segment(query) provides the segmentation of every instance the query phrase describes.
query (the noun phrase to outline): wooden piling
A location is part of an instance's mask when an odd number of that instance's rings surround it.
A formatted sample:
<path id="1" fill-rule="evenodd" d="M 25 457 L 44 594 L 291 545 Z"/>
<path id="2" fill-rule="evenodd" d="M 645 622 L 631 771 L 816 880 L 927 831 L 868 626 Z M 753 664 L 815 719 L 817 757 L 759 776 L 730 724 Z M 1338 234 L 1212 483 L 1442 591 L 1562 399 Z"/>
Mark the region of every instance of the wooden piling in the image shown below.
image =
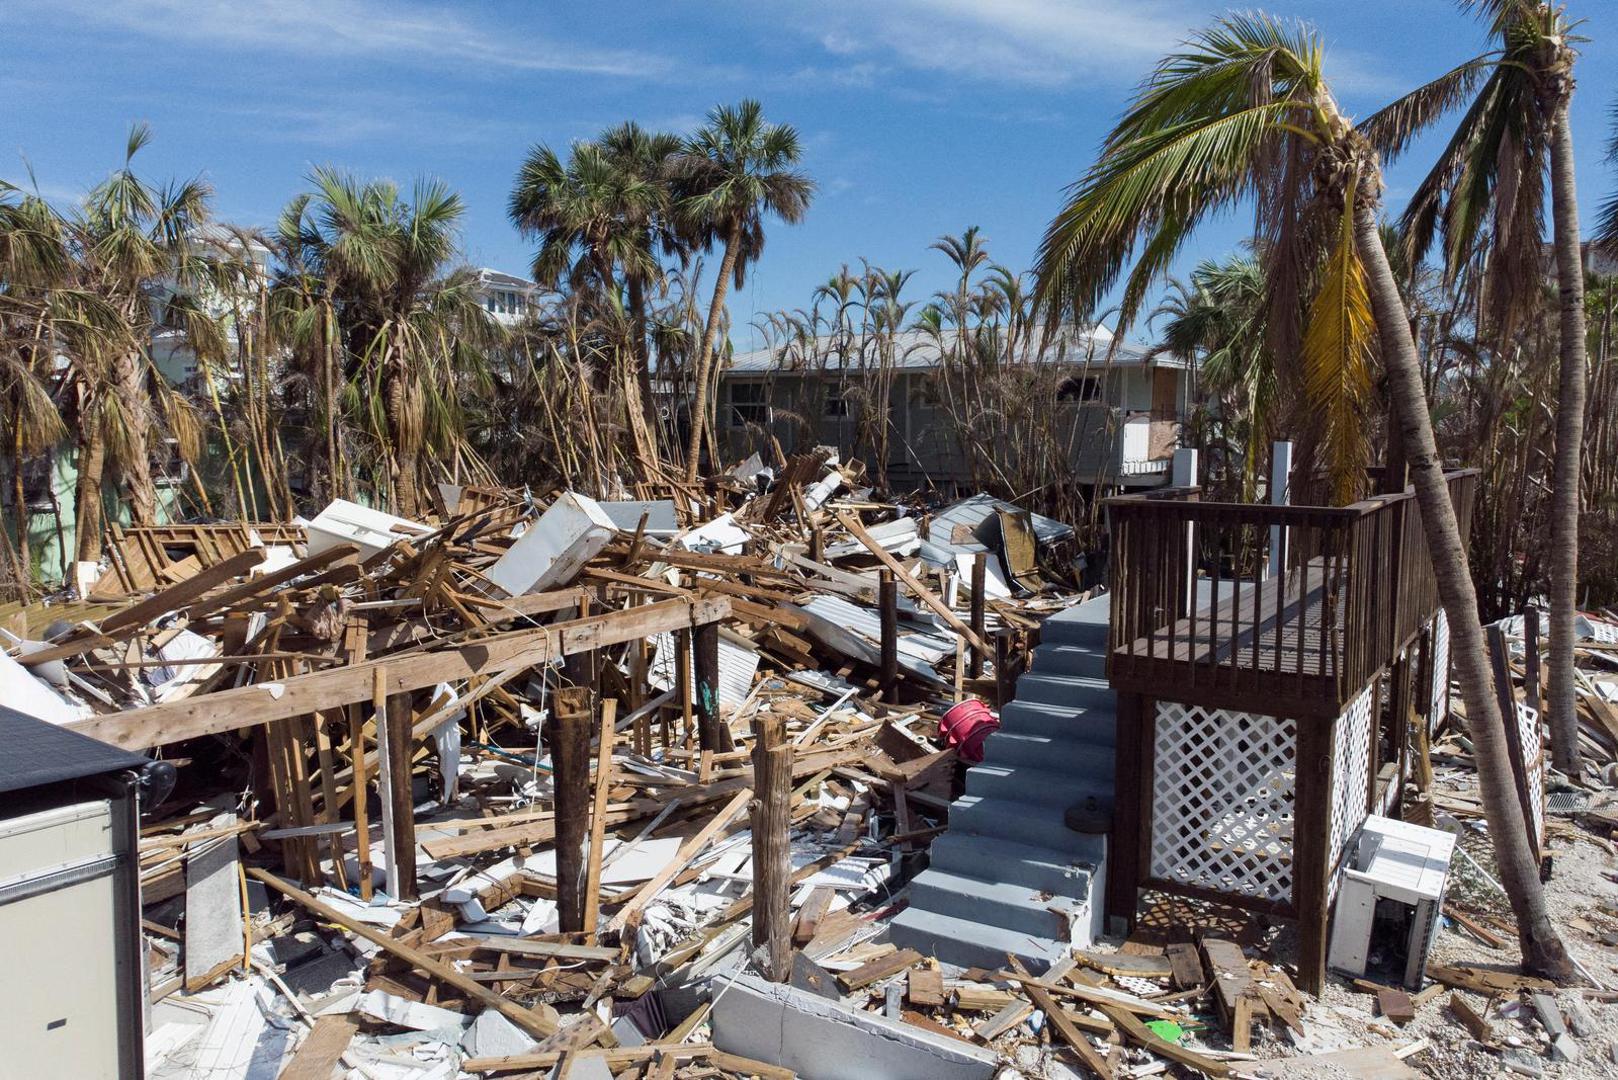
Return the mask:
<path id="1" fill-rule="evenodd" d="M 880 680 L 879 687 L 884 701 L 896 703 L 898 676 L 897 643 L 897 582 L 891 570 L 883 569 L 880 574 L 879 588 L 880 644 Z"/>
<path id="2" fill-rule="evenodd" d="M 589 691 L 578 686 L 557 691 L 549 738 L 555 810 L 557 900 L 560 929 L 564 934 L 585 931 L 586 898 L 586 877 L 585 841 L 590 815 L 589 750 L 592 724 Z"/>
<path id="3" fill-rule="evenodd" d="M 753 878 L 753 942 L 765 949 L 766 976 L 776 982 L 787 982 L 791 966 L 791 915 L 789 903 L 792 873 L 789 855 L 793 757 L 792 745 L 785 735 L 784 717 L 762 713 L 756 726 L 757 740 L 754 751 L 755 789 L 751 827 Z"/>
<path id="4" fill-rule="evenodd" d="M 720 753 L 727 749 L 723 744 L 718 700 L 719 682 L 718 650 L 719 632 L 718 623 L 708 623 L 696 628 L 692 634 L 693 654 L 692 659 L 695 677 L 694 707 L 699 733 L 699 745 L 702 750 Z"/>
<path id="5" fill-rule="evenodd" d="M 972 563 L 970 606 L 970 626 L 980 640 L 986 640 L 985 627 L 986 580 L 987 552 L 977 552 Z M 982 677 L 986 658 L 981 649 L 973 646 L 969 668 L 969 677 L 975 680 Z"/>

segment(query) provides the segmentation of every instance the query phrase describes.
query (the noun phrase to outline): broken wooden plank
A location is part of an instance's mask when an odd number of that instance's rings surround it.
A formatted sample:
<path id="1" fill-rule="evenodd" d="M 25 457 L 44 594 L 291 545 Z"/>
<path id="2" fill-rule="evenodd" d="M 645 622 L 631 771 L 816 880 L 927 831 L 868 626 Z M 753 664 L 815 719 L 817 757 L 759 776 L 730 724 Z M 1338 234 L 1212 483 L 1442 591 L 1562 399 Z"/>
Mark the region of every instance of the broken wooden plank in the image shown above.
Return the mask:
<path id="1" fill-rule="evenodd" d="M 285 1068 L 280 1072 L 278 1080 L 329 1080 L 358 1029 L 358 1024 L 350 1014 L 325 1014 L 317 1018 L 312 1029 Z"/>
<path id="2" fill-rule="evenodd" d="M 901 949 L 882 957 L 878 958 L 837 976 L 837 982 L 846 994 L 906 970 L 921 962 L 922 956 L 913 949 Z"/>

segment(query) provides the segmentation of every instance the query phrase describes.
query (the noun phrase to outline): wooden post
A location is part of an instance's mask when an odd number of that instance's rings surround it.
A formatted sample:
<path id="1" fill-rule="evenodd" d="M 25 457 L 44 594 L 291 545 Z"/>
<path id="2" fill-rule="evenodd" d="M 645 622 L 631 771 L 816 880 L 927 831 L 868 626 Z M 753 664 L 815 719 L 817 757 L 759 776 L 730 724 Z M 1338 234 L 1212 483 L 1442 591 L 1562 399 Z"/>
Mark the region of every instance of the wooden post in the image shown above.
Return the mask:
<path id="1" fill-rule="evenodd" d="M 1272 463 L 1269 490 L 1269 501 L 1271 505 L 1286 505 L 1290 503 L 1290 478 L 1293 456 L 1293 443 L 1286 441 L 1278 441 L 1272 444 Z M 1270 528 L 1270 556 L 1268 566 L 1268 577 L 1284 580 L 1288 532 L 1284 526 L 1273 524 Z"/>
<path id="2" fill-rule="evenodd" d="M 985 613 L 986 609 L 986 582 L 987 552 L 979 552 L 974 555 L 971 574 L 970 625 L 974 633 L 981 639 L 986 639 Z M 971 651 L 969 677 L 975 680 L 982 677 L 986 658 L 981 649 L 974 646 Z"/>
<path id="3" fill-rule="evenodd" d="M 1328 852 L 1331 826 L 1330 819 L 1333 785 L 1333 736 L 1337 721 L 1335 717 L 1301 716 L 1296 719 L 1297 760 L 1295 773 L 1292 886 L 1299 933 L 1298 986 L 1318 998 L 1325 984 L 1329 888 L 1328 879 L 1333 853 Z"/>
<path id="4" fill-rule="evenodd" d="M 1506 745 L 1527 833 L 1536 861 L 1542 858 L 1541 839 L 1535 826 L 1527 772 L 1530 755 L 1539 748 L 1524 747 L 1517 717 L 1516 696 L 1512 686 L 1508 647 L 1503 630 L 1497 623 L 1486 628 L 1488 646 L 1500 712 L 1503 719 Z"/>
<path id="5" fill-rule="evenodd" d="M 792 743 L 786 739 L 784 716 L 760 713 L 754 757 L 756 795 L 751 822 L 753 871 L 753 943 L 766 949 L 766 976 L 776 982 L 786 982 L 790 974 L 791 962 L 790 936 L 791 928 L 790 896 L 792 871 L 789 854 L 793 757 Z"/>
<path id="6" fill-rule="evenodd" d="M 378 668 L 373 688 L 379 760 L 379 779 L 382 797 L 384 845 L 386 850 L 388 891 L 395 899 L 417 899 L 411 767 L 412 696 L 407 693 L 386 695 L 384 676 Z"/>
<path id="7" fill-rule="evenodd" d="M 1011 669 L 1012 644 L 1014 631 L 1009 628 L 1002 628 L 993 638 L 995 656 L 994 660 L 998 707 L 1003 708 L 1013 700 L 1015 695 L 1016 675 Z"/>
<path id="8" fill-rule="evenodd" d="M 699 746 L 704 751 L 723 752 L 718 696 L 719 686 L 719 628 L 716 622 L 698 626 L 692 634 L 694 679 L 694 706 L 699 732 Z"/>
<path id="9" fill-rule="evenodd" d="M 357 874 L 361 899 L 370 900 L 373 893 L 373 866 L 370 853 L 371 840 L 368 819 L 368 781 L 364 731 L 364 715 L 362 706 L 354 705 L 348 707 L 352 776 L 352 797 L 357 849 Z M 364 623 L 351 623 L 348 630 L 348 646 L 353 657 L 356 635 L 361 656 L 365 648 L 366 632 Z M 385 677 L 381 668 L 376 668 L 373 677 L 373 703 L 381 703 L 384 699 Z"/>
<path id="10" fill-rule="evenodd" d="M 810 535 L 810 549 L 809 558 L 815 562 L 824 562 L 824 543 L 825 537 L 824 530 L 817 528 L 812 528 Z"/>
<path id="11" fill-rule="evenodd" d="M 1155 703 L 1136 694 L 1119 693 L 1116 705 L 1115 789 L 1120 795 L 1115 801 L 1112 830 L 1109 837 L 1105 908 L 1109 930 L 1113 932 L 1133 930 L 1139 888 L 1148 875 L 1152 827 L 1152 794 L 1154 790 Z"/>
<path id="12" fill-rule="evenodd" d="M 891 571 L 885 569 L 880 572 L 879 587 L 880 659 L 879 689 L 884 700 L 890 703 L 896 702 L 898 675 L 897 642 L 898 594 L 896 581 Z"/>
<path id="13" fill-rule="evenodd" d="M 556 873 L 559 923 L 563 934 L 585 931 L 586 887 L 585 841 L 590 815 L 589 752 L 591 730 L 590 692 L 584 688 L 570 687 L 557 691 L 550 743 L 556 829 Z"/>
<path id="14" fill-rule="evenodd" d="M 564 656 L 564 672 L 569 681 L 576 687 L 585 688 L 592 696 L 596 693 L 599 676 L 599 653 L 595 648 L 585 651 Z M 581 596 L 578 607 L 578 618 L 585 618 L 590 616 L 590 602 L 587 596 Z M 585 707 L 589 708 L 588 702 Z"/>
<path id="15" fill-rule="evenodd" d="M 675 663 L 675 678 L 678 689 L 681 714 L 681 744 L 687 749 L 691 749 L 694 724 L 692 663 L 691 665 L 693 630 L 681 629 L 674 632 L 676 650 Z"/>
<path id="16" fill-rule="evenodd" d="M 598 732 L 597 765 L 589 835 L 589 847 L 584 900 L 584 931 L 594 937 L 599 919 L 600 881 L 605 833 L 607 797 L 610 790 L 617 701 L 610 698 L 603 701 L 601 708 L 601 721 Z"/>
<path id="17" fill-rule="evenodd" d="M 1540 611 L 1530 605 L 1524 612 L 1525 679 L 1524 683 L 1525 703 L 1537 713 L 1543 723 L 1544 709 L 1540 646 Z"/>

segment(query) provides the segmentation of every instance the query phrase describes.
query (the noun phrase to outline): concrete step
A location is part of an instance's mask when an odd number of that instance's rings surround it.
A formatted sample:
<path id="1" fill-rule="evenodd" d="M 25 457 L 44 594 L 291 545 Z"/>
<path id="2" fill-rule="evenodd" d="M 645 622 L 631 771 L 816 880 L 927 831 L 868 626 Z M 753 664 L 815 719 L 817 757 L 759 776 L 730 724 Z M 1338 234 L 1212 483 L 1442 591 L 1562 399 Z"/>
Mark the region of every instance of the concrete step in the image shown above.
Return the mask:
<path id="1" fill-rule="evenodd" d="M 1055 895 L 1023 885 L 986 880 L 930 868 L 917 877 L 910 885 L 912 906 L 954 918 L 972 920 L 1050 940 L 1062 940 L 1068 936 L 1069 919 L 1058 913 L 1063 909 L 1075 912 L 1082 928 L 1087 928 L 1088 904 L 1094 899 L 1091 879 L 1088 875 L 1076 882 L 1077 896 Z"/>
<path id="2" fill-rule="evenodd" d="M 1101 679 L 1105 679 L 1105 659 L 1104 650 L 1096 650 L 1086 647 L 1043 642 L 1035 648 L 1030 671 L 1035 674 L 1062 674 Z"/>
<path id="3" fill-rule="evenodd" d="M 1087 795 L 1111 795 L 1114 784 L 1113 762 L 1110 750 L 1104 755 L 1098 752 L 1094 761 L 1088 761 L 1072 770 L 1057 771 L 1026 766 L 1009 766 L 989 761 L 967 770 L 965 793 L 987 799 L 1003 799 L 1048 806 L 1053 815 L 1060 819 L 1063 812 Z"/>
<path id="4" fill-rule="evenodd" d="M 1040 937 L 983 923 L 976 920 L 959 918 L 928 911 L 913 904 L 893 919 L 890 925 L 890 939 L 896 944 L 963 968 L 977 966 L 993 969 L 1003 968 L 1008 952 L 1037 970 L 1067 955 L 1070 946 L 1067 941 Z"/>
<path id="5" fill-rule="evenodd" d="M 951 805 L 950 832 L 959 831 L 1042 848 L 1070 859 L 1075 863 L 1097 866 L 1104 856 L 1104 838 L 1098 835 L 1082 834 L 1067 828 L 1061 815 L 1049 804 L 1013 801 L 1000 797 L 984 798 L 965 794 Z M 1087 794 L 1095 794 L 1102 809 L 1112 809 L 1110 793 L 1097 792 L 1075 792 L 1075 801 Z"/>
<path id="6" fill-rule="evenodd" d="M 1083 647 L 1099 653 L 1104 653 L 1107 645 L 1108 629 L 1103 611 L 1102 621 L 1098 622 L 1080 618 L 1057 616 L 1047 620 L 1041 625 L 1040 638 L 1041 644 L 1051 644 Z"/>
<path id="7" fill-rule="evenodd" d="M 936 839 L 930 851 L 931 867 L 960 875 L 1024 886 L 1058 895 L 1070 895 L 1084 884 L 1089 874 L 1087 867 L 1094 860 L 997 837 L 988 837 L 950 830 Z M 1102 843 L 1096 850 L 1105 850 Z"/>
<path id="8" fill-rule="evenodd" d="M 1046 704 L 1075 709 L 1113 708 L 1117 698 L 1106 680 L 1074 675 L 1042 673 L 1036 669 L 1023 674 L 1017 680 L 1015 701 L 1037 704 Z"/>
<path id="9" fill-rule="evenodd" d="M 1040 737 L 1089 746 L 1112 747 L 1116 742 L 1116 716 L 1113 707 L 1073 710 L 1057 705 L 1013 701 L 1002 710 L 1000 716 L 1000 730 L 1014 734 Z"/>
<path id="10" fill-rule="evenodd" d="M 985 762 L 1005 766 L 1027 766 L 1054 771 L 1062 771 L 1082 767 L 1093 760 L 1096 754 L 1113 752 L 1111 732 L 1097 724 L 1092 736 L 1079 730 L 1059 735 L 1026 734 L 1014 729 L 1023 725 L 1023 720 L 1014 718 L 1011 729 L 1004 728 L 990 735 L 984 744 Z"/>

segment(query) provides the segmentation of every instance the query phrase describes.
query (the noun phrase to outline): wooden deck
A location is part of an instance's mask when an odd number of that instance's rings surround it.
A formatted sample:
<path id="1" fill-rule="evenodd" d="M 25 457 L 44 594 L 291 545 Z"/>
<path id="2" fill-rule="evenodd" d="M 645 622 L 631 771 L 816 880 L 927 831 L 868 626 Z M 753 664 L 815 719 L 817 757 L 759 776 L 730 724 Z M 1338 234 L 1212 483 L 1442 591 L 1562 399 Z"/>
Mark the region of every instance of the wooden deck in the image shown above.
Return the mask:
<path id="1" fill-rule="evenodd" d="M 1437 611 L 1437 593 L 1413 492 L 1379 497 L 1346 507 L 1268 506 L 1201 502 L 1196 488 L 1109 499 L 1112 539 L 1112 634 L 1108 674 L 1116 690 L 1214 707 L 1292 716 L 1330 717 L 1394 660 Z M 1476 473 L 1468 471 L 1450 474 L 1451 493 L 1464 530 L 1470 516 Z M 1271 564 L 1282 569 L 1273 577 L 1263 573 Z"/>

